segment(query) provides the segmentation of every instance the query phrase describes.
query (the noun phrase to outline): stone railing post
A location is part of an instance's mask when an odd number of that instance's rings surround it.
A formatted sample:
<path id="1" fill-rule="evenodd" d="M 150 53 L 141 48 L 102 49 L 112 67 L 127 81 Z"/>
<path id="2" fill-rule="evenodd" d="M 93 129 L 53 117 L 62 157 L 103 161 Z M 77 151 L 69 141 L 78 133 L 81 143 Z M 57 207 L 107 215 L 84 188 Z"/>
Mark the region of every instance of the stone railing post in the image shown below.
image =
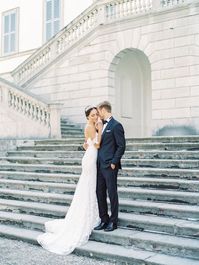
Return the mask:
<path id="1" fill-rule="evenodd" d="M 0 101 L 8 107 L 9 103 L 9 91 L 7 87 L 5 86 L 0 86 Z"/>
<path id="2" fill-rule="evenodd" d="M 155 11 L 160 9 L 162 4 L 161 5 L 162 0 L 152 0 L 152 10 Z"/>
<path id="3" fill-rule="evenodd" d="M 61 111 L 63 104 L 57 103 L 53 103 L 48 105 L 50 110 L 50 138 L 61 138 L 61 128 L 60 124 L 61 116 Z"/>
<path id="4" fill-rule="evenodd" d="M 51 56 L 50 61 L 54 59 L 54 57 L 55 59 L 58 51 L 57 48 L 57 40 L 56 40 L 51 44 L 50 48 L 51 52 L 49 53 L 51 54 L 50 58 Z"/>
<path id="5" fill-rule="evenodd" d="M 102 5 L 98 7 L 98 13 L 97 24 L 100 25 L 104 25 L 106 22 L 106 5 Z"/>

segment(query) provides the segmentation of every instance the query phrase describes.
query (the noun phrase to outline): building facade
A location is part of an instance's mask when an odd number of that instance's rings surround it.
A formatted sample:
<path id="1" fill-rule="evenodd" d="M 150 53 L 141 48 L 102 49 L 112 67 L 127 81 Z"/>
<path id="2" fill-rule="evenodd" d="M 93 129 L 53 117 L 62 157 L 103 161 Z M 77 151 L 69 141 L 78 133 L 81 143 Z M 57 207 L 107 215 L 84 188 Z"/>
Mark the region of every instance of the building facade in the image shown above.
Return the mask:
<path id="1" fill-rule="evenodd" d="M 0 75 L 4 76 L 15 68 L 26 59 L 38 48 L 42 45 L 60 30 L 69 23 L 91 4 L 93 0 L 86 0 L 82 1 L 74 0 L 30 0 L 26 1 L 22 0 L 10 0 L 6 1 L 1 1 L 0 6 L 0 34 L 1 38 L 0 47 Z"/>
<path id="2" fill-rule="evenodd" d="M 198 1 L 179 0 L 171 1 L 167 0 L 123 1 L 104 0 L 94 2 L 71 23 L 63 29 L 54 37 L 37 49 L 26 61 L 20 64 L 11 73 L 10 78 L 14 83 L 23 88 L 24 91 L 49 102 L 62 104 L 61 115 L 76 123 L 85 124 L 84 110 L 85 106 L 104 100 L 110 100 L 113 106 L 113 113 L 124 125 L 127 137 L 142 137 L 163 134 L 198 134 L 199 128 L 199 7 Z"/>

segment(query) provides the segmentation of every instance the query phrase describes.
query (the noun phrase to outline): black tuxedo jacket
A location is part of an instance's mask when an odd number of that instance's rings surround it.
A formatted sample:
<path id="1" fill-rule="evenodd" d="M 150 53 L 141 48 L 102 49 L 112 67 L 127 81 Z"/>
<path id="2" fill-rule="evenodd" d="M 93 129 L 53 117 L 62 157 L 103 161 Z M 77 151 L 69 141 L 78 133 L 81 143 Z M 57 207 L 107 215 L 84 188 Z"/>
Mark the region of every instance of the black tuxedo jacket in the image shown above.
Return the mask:
<path id="1" fill-rule="evenodd" d="M 117 121 L 113 118 L 108 122 L 108 123 L 105 129 L 102 134 L 102 137 L 100 147 L 98 151 L 98 157 L 97 162 L 98 160 L 98 166 L 103 167 L 101 168 L 106 168 L 110 167 L 111 164 L 115 164 L 117 168 L 121 168 L 121 158 L 125 151 L 126 144 L 125 139 L 123 126 Z"/>

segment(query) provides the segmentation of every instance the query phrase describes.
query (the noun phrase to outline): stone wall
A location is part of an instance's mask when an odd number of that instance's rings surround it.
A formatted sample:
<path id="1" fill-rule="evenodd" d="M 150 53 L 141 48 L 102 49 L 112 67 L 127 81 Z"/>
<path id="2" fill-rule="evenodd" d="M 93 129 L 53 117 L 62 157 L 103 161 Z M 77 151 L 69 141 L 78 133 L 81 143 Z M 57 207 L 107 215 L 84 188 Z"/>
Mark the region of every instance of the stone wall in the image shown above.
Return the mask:
<path id="1" fill-rule="evenodd" d="M 77 43 L 60 59 L 50 67 L 41 75 L 31 83 L 28 89 L 32 92 L 41 96 L 46 99 L 63 103 L 62 114 L 70 118 L 72 121 L 80 123 L 85 122 L 84 111 L 85 106 L 89 104 L 95 104 L 103 100 L 107 99 L 111 101 L 115 110 L 117 106 L 115 106 L 116 99 L 115 88 L 110 81 L 114 73 L 110 69 L 111 64 L 120 52 L 126 49 L 137 49 L 147 56 L 151 66 L 152 110 L 151 134 L 155 134 L 160 129 L 167 125 L 183 125 L 192 126 L 199 130 L 199 15 L 199 4 L 195 2 L 191 4 L 181 5 L 171 8 L 157 10 L 145 15 L 141 15 L 115 22 L 108 23 L 99 27 Z"/>

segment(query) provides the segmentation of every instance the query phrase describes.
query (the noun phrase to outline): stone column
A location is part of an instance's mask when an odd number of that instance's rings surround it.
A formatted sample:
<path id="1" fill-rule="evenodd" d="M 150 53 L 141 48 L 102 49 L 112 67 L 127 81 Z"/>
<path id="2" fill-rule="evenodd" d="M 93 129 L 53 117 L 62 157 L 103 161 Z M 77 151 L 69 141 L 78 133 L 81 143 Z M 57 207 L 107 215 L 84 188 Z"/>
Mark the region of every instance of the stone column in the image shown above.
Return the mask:
<path id="1" fill-rule="evenodd" d="M 60 124 L 61 116 L 61 111 L 63 104 L 57 103 L 53 103 L 48 105 L 50 109 L 50 138 L 61 138 L 61 128 Z"/>

